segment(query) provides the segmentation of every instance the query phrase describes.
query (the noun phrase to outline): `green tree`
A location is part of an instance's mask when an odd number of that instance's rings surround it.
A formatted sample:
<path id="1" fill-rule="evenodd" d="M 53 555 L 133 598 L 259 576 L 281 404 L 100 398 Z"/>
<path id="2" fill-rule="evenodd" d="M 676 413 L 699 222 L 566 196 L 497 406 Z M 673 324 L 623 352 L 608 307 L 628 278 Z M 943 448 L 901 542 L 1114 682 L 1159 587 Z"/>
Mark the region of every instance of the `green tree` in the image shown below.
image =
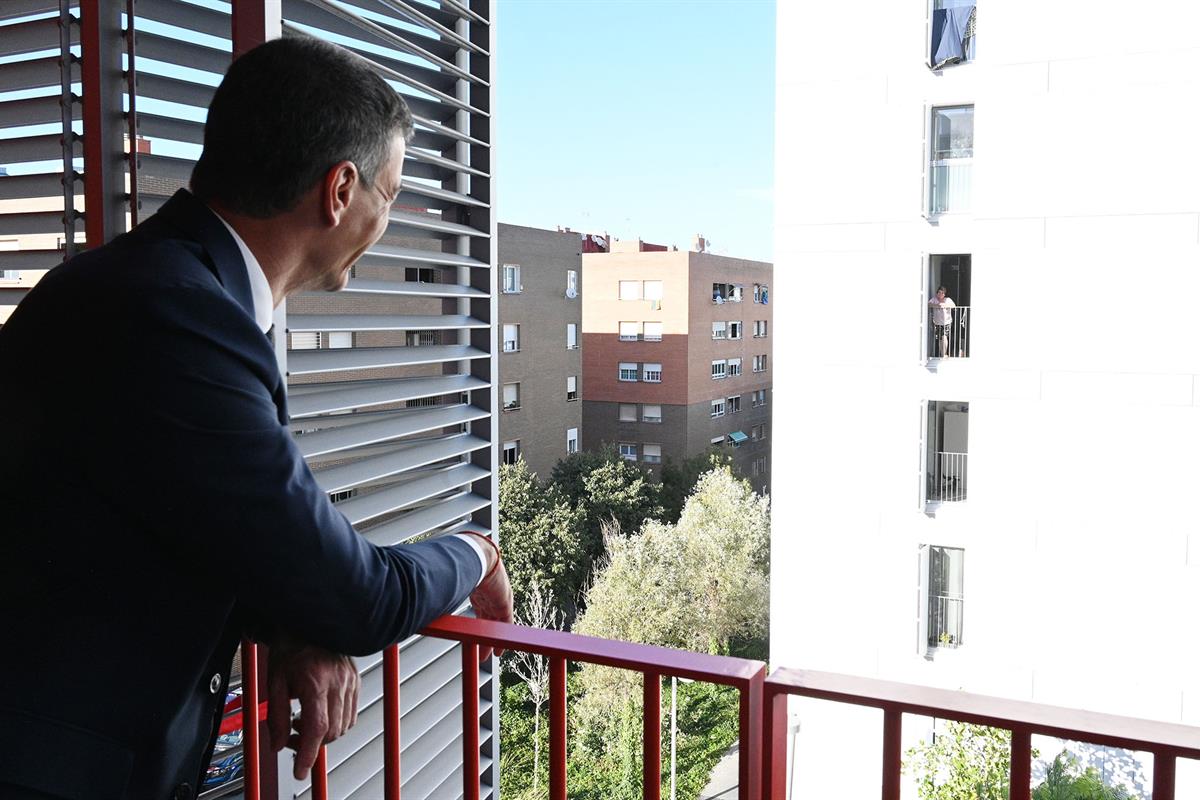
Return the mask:
<path id="1" fill-rule="evenodd" d="M 711 448 L 704 452 L 684 459 L 677 463 L 668 457 L 664 463 L 661 472 L 661 502 L 663 509 L 662 521 L 670 523 L 677 522 L 682 512 L 686 499 L 692 492 L 701 475 L 715 468 L 726 467 L 733 468 L 733 459 L 728 451 L 718 448 Z"/>
<path id="2" fill-rule="evenodd" d="M 1032 800 L 1137 800 L 1124 786 L 1111 787 L 1104 784 L 1098 771 L 1091 767 L 1084 769 L 1076 756 L 1065 750 L 1058 754 L 1048 768 L 1046 778 L 1032 793 Z"/>
<path id="3" fill-rule="evenodd" d="M 499 471 L 500 501 L 500 539 L 506 566 L 513 587 L 515 608 L 528 606 L 531 587 L 537 581 L 549 596 L 554 597 L 567 620 L 573 619 L 578 595 L 588 574 L 588 562 L 583 546 L 585 513 L 554 487 L 543 487 L 522 459 L 515 464 L 502 466 Z"/>
<path id="4" fill-rule="evenodd" d="M 1011 732 L 1007 730 L 948 721 L 943 732 L 937 733 L 933 740 L 908 750 L 905 771 L 916 775 L 920 800 L 1008 800 Z"/>

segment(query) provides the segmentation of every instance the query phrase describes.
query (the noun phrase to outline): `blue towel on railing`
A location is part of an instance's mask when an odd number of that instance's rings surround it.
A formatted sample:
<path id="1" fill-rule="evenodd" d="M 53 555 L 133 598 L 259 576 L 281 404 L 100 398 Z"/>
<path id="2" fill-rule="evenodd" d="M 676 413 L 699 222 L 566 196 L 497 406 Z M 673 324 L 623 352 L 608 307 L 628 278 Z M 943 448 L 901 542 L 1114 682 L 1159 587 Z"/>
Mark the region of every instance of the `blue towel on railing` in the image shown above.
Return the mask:
<path id="1" fill-rule="evenodd" d="M 975 5 L 934 10 L 932 19 L 930 64 L 933 69 L 939 69 L 947 65 L 974 58 Z"/>

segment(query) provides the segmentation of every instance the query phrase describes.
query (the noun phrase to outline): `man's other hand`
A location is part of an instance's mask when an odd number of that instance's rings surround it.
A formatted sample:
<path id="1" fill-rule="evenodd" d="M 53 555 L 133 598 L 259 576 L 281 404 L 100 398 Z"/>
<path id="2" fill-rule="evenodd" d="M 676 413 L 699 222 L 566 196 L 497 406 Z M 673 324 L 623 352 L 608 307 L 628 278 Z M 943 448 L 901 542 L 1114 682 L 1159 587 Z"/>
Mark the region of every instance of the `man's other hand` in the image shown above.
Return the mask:
<path id="1" fill-rule="evenodd" d="M 268 661 L 268 729 L 273 750 L 278 753 L 285 745 L 295 750 L 294 775 L 297 780 L 306 780 L 322 745 L 340 737 L 356 723 L 360 679 L 352 659 L 315 646 L 284 641 L 271 644 Z M 301 713 L 294 723 L 295 733 L 289 733 L 293 726 L 290 701 L 294 698 L 300 699 Z"/>
<path id="2" fill-rule="evenodd" d="M 490 573 L 470 595 L 470 600 L 477 618 L 512 623 L 513 619 L 513 594 L 509 579 L 503 562 L 499 560 L 495 550 L 488 549 L 488 569 Z M 489 647 L 480 647 L 480 661 L 490 658 L 493 650 Z M 502 655 L 503 650 L 496 650 L 496 656 Z"/>

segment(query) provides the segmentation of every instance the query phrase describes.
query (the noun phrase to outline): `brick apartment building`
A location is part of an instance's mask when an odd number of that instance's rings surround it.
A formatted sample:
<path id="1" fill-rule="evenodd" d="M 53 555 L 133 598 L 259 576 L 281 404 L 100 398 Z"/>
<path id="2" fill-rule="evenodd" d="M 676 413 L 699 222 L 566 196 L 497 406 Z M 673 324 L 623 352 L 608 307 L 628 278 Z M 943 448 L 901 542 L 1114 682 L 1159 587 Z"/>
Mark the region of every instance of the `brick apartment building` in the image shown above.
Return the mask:
<path id="1" fill-rule="evenodd" d="M 696 251 L 676 251 L 638 241 L 613 241 L 610 253 L 583 254 L 584 446 L 590 449 L 609 443 L 616 445 L 623 457 L 655 469 L 667 459 L 679 460 L 717 446 L 732 454 L 736 468 L 759 490 L 769 489 L 771 392 L 771 283 L 773 267 L 767 263 L 703 253 L 704 241 L 699 238 Z"/>
<path id="2" fill-rule="evenodd" d="M 499 319 L 498 342 L 501 408 L 500 421 L 501 463 L 514 463 L 519 456 L 545 481 L 558 460 L 580 448 L 582 441 L 582 371 L 581 348 L 582 296 L 580 278 L 584 239 L 578 232 L 545 230 L 499 223 L 497 248 L 500 267 Z"/>

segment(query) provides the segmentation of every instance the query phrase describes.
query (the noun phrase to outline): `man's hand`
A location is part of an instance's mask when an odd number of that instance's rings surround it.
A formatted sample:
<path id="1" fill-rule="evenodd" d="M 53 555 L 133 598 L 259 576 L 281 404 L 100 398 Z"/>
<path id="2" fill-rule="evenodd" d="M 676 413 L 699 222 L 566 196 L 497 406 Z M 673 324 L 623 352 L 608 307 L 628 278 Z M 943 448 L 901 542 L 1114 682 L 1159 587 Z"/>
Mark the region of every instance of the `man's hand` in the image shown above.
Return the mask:
<path id="1" fill-rule="evenodd" d="M 487 558 L 486 579 L 470 594 L 470 600 L 477 618 L 505 622 L 513 623 L 513 593 L 504 564 L 499 560 L 498 551 L 489 541 L 488 545 L 483 548 Z M 489 647 L 481 647 L 480 654 L 480 661 L 490 658 L 493 650 Z M 496 656 L 502 655 L 504 650 L 496 650 Z"/>
<path id="2" fill-rule="evenodd" d="M 268 662 L 268 729 L 273 750 L 278 753 L 285 745 L 295 750 L 294 775 L 297 780 L 304 780 L 315 762 L 320 746 L 338 738 L 356 723 L 360 680 L 352 659 L 315 646 L 280 640 L 270 646 Z M 301 715 L 295 722 L 296 733 L 289 735 L 292 725 L 290 701 L 293 697 L 300 699 Z"/>

